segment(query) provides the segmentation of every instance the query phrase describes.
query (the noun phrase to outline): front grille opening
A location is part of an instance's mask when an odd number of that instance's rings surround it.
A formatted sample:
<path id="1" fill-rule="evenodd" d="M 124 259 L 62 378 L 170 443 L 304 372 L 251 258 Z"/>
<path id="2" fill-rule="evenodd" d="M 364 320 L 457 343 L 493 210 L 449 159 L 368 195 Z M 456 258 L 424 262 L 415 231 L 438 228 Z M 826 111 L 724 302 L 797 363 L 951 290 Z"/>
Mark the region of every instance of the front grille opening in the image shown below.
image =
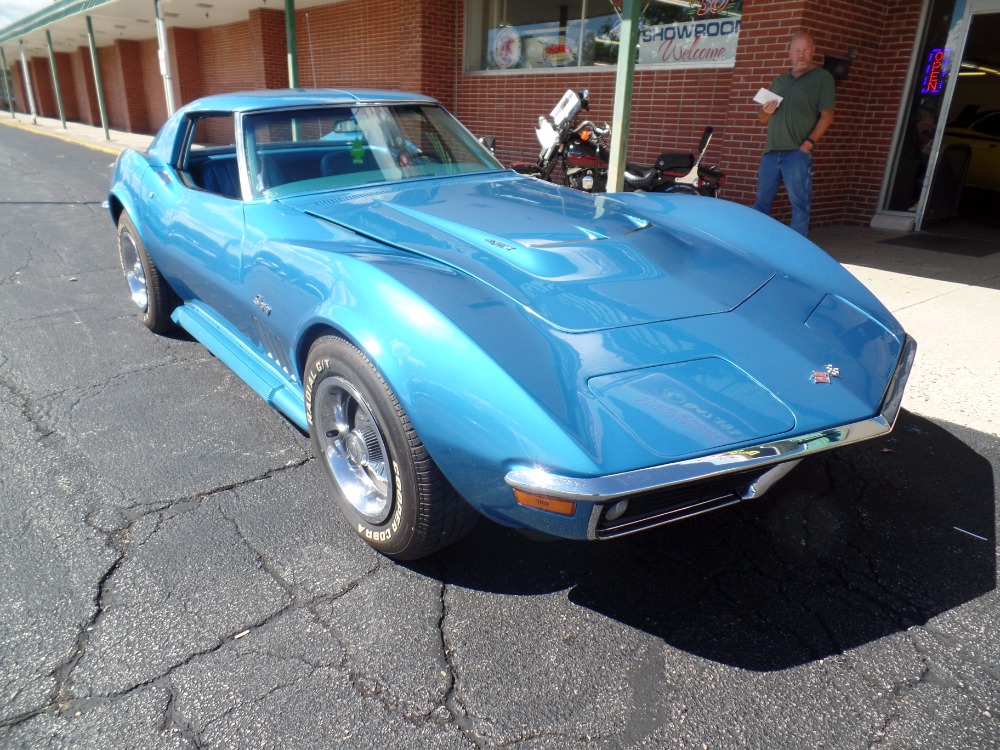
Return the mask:
<path id="1" fill-rule="evenodd" d="M 751 470 L 730 473 L 688 484 L 670 487 L 630 496 L 627 510 L 619 517 L 609 521 L 606 514 L 616 503 L 609 503 L 602 507 L 595 532 L 596 539 L 607 539 L 666 524 L 740 502 L 752 484 L 774 466 L 767 466 Z"/>

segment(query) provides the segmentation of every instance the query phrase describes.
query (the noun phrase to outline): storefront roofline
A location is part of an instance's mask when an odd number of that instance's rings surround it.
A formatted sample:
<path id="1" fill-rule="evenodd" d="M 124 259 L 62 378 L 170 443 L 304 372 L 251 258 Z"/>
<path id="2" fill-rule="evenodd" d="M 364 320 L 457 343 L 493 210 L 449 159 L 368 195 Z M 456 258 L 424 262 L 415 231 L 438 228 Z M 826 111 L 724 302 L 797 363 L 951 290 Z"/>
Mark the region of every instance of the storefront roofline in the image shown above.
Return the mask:
<path id="1" fill-rule="evenodd" d="M 0 44 L 9 45 L 23 41 L 28 56 L 42 56 L 47 54 L 46 31 L 50 32 L 54 49 L 58 52 L 71 52 L 87 44 L 85 17 L 90 16 L 94 27 L 97 46 L 105 46 L 119 39 L 138 41 L 156 37 L 154 0 L 59 0 L 0 29 Z M 187 28 L 204 28 L 224 25 L 246 20 L 253 9 L 285 10 L 284 0 L 214 0 L 210 3 L 200 3 L 193 0 L 160 0 L 159 6 L 166 25 Z M 338 0 L 293 0 L 296 11 L 331 4 Z"/>
<path id="2" fill-rule="evenodd" d="M 35 31 L 44 31 L 46 27 L 59 21 L 81 13 L 116 2 L 114 0 L 60 0 L 33 13 L 0 30 L 0 43 L 11 41 L 16 41 Z"/>

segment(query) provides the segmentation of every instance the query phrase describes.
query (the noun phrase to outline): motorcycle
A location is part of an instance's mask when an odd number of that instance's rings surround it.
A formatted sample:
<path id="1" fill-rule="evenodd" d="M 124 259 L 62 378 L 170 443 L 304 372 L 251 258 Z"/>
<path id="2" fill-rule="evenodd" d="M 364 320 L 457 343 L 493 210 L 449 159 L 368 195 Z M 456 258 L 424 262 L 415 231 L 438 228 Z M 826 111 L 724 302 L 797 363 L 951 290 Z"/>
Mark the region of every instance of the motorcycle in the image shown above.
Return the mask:
<path id="1" fill-rule="evenodd" d="M 589 90 L 568 90 L 549 115 L 539 117 L 535 133 L 543 149 L 535 163 L 514 163 L 513 170 L 550 181 L 557 166 L 561 166 L 564 184 L 586 192 L 606 192 L 608 175 L 610 126 L 599 127 L 589 120 L 575 121 L 581 110 L 589 110 Z M 700 142 L 697 156 L 690 154 L 662 153 L 651 168 L 627 164 L 624 173 L 624 187 L 626 191 L 639 191 L 696 194 L 717 197 L 724 178 L 724 173 L 715 166 L 704 166 L 702 162 L 713 134 L 712 127 L 706 127 Z"/>

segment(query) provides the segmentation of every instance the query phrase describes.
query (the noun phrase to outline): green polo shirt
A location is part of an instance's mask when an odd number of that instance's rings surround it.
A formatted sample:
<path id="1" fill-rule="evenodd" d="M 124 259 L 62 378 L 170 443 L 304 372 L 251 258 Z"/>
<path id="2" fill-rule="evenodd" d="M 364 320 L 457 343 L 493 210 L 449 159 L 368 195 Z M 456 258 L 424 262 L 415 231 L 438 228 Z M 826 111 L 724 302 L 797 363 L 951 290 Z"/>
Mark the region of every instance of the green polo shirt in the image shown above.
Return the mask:
<path id="1" fill-rule="evenodd" d="M 815 67 L 797 78 L 793 77 L 790 71 L 779 76 L 772 82 L 770 90 L 784 98 L 769 120 L 765 152 L 798 149 L 815 125 L 821 111 L 835 109 L 835 84 L 833 76 L 822 67 Z"/>

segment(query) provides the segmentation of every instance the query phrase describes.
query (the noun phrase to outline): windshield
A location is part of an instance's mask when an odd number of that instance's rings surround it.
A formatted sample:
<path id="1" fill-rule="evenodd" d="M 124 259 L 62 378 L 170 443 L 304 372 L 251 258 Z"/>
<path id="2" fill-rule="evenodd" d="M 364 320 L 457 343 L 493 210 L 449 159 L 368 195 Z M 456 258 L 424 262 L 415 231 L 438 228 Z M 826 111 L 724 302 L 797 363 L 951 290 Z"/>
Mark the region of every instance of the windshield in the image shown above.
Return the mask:
<path id="1" fill-rule="evenodd" d="M 324 107 L 246 115 L 243 120 L 244 143 L 254 196 L 273 197 L 298 192 L 354 187 L 376 183 L 503 169 L 502 165 L 462 126 L 440 107 L 423 104 Z"/>

